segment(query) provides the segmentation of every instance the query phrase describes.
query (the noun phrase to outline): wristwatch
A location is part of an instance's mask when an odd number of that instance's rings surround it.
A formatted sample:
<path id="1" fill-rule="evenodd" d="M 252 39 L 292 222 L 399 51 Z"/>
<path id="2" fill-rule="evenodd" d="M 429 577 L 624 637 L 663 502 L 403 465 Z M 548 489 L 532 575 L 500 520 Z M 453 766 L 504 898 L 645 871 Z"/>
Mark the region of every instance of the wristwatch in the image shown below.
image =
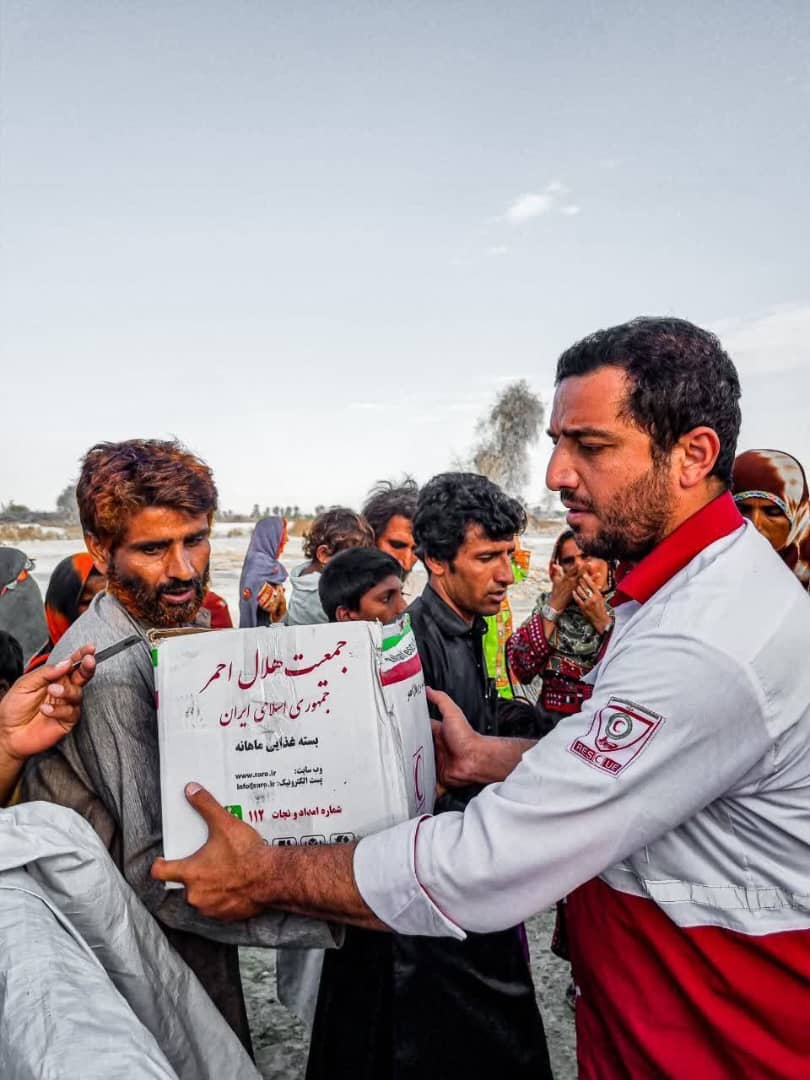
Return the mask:
<path id="1" fill-rule="evenodd" d="M 541 608 L 541 617 L 553 623 L 557 623 L 562 613 L 554 608 L 548 603 L 544 603 Z"/>

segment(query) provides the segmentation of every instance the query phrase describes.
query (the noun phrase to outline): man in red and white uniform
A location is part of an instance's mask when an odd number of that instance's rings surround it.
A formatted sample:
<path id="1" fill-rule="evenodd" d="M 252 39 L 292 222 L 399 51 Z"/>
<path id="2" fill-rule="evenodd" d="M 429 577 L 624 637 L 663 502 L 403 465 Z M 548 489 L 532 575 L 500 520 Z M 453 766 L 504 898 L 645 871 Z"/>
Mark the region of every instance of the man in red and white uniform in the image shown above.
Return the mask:
<path id="1" fill-rule="evenodd" d="M 631 564 L 619 583 L 613 639 L 592 678 L 593 697 L 538 744 L 479 736 L 445 697 L 437 745 L 440 774 L 446 784 L 489 783 L 463 812 L 412 821 L 360 841 L 355 851 L 267 849 L 248 827 L 229 819 L 203 790 L 188 792 L 211 826 L 210 842 L 188 861 L 156 864 L 156 875 L 185 882 L 189 900 L 208 914 L 237 919 L 271 905 L 407 933 L 457 936 L 509 926 L 565 896 L 576 984 L 579 1067 L 581 1077 L 805 1077 L 810 1069 L 810 794 L 810 605 L 800 586 L 763 539 L 741 519 L 728 492 L 739 422 L 739 384 L 734 366 L 711 334 L 677 319 L 641 319 L 591 335 L 560 357 L 550 431 L 555 444 L 547 479 L 569 508 L 568 520 L 585 552 Z"/>

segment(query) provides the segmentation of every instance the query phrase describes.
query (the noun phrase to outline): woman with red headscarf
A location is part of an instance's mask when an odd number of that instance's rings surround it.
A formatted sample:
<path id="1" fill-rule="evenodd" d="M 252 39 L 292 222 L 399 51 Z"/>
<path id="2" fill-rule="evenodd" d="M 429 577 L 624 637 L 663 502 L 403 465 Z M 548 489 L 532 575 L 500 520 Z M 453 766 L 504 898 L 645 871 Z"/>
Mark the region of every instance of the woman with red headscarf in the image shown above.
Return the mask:
<path id="1" fill-rule="evenodd" d="M 786 452 L 767 449 L 757 449 L 744 452 L 736 458 L 733 473 L 733 495 L 740 511 L 767 540 L 797 577 L 804 588 L 810 592 L 810 499 L 807 481 L 803 468 L 796 458 Z"/>
<path id="2" fill-rule="evenodd" d="M 30 659 L 27 670 L 31 670 L 46 662 L 53 648 L 68 628 L 89 606 L 94 596 L 105 588 L 105 578 L 96 568 L 90 554 L 85 551 L 67 557 L 58 563 L 51 575 L 45 597 L 45 613 L 49 636 L 49 641 Z"/>

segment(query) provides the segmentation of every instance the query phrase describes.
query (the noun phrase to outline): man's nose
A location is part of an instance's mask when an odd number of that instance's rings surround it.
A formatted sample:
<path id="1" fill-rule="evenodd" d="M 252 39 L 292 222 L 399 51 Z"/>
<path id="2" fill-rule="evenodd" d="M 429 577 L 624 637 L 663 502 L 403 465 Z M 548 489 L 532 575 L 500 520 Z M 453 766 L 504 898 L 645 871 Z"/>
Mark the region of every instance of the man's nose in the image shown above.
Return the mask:
<path id="1" fill-rule="evenodd" d="M 407 602 L 401 594 L 397 599 L 395 605 L 395 617 L 397 617 L 403 613 L 407 608 Z"/>
<path id="2" fill-rule="evenodd" d="M 183 580 L 188 580 L 194 576 L 194 569 L 190 554 L 184 544 L 174 544 L 169 549 L 169 559 L 166 568 L 167 576 Z"/>
<path id="3" fill-rule="evenodd" d="M 499 559 L 496 565 L 496 580 L 499 584 L 506 585 L 510 585 L 514 583 L 514 570 L 512 564 L 511 556 L 507 555 L 505 558 Z"/>
<path id="4" fill-rule="evenodd" d="M 546 475 L 546 485 L 550 490 L 557 491 L 564 489 L 575 489 L 579 479 L 567 451 L 559 443 L 552 452 L 548 465 Z"/>

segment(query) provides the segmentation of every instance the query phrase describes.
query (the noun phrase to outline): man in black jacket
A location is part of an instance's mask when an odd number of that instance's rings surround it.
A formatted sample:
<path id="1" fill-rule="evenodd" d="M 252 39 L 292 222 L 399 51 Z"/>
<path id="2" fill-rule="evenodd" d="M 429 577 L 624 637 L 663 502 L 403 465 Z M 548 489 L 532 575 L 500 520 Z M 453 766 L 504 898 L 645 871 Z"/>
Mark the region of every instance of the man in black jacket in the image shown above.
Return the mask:
<path id="1" fill-rule="evenodd" d="M 464 942 L 436 938 L 387 935 L 348 927 L 344 949 L 326 958 L 314 1025 L 307 1079 L 318 1080 L 329 1075 L 336 1062 L 357 1080 L 480 1080 L 501 1076 L 514 1080 L 543 1080 L 551 1077 L 543 1025 L 537 1006 L 523 936 L 519 927 L 491 934 L 469 934 Z M 409 609 L 427 685 L 450 694 L 479 732 L 497 732 L 496 695 L 482 655 L 483 616 L 497 612 L 513 577 L 511 561 L 516 535 L 526 527 L 525 510 L 482 475 L 453 473 L 436 476 L 421 491 L 413 525 L 419 553 L 430 574 L 428 587 Z M 442 797 L 435 810 L 461 809 L 478 789 L 473 788 Z"/>
<path id="2" fill-rule="evenodd" d="M 428 686 L 447 692 L 464 711 L 472 726 L 481 733 L 495 734 L 497 697 L 484 660 L 482 640 L 487 628 L 483 617 L 497 613 L 513 580 L 512 560 L 518 535 L 526 528 L 526 516 L 522 506 L 485 477 L 469 473 L 448 473 L 435 476 L 422 491 L 414 524 L 419 554 L 429 574 L 428 587 L 409 609 Z"/>
<path id="3" fill-rule="evenodd" d="M 512 559 L 517 537 L 526 528 L 526 515 L 522 505 L 484 477 L 473 473 L 448 473 L 435 476 L 421 491 L 413 526 L 417 550 L 429 574 L 428 586 L 409 608 L 427 685 L 447 693 L 460 705 L 472 726 L 481 733 L 498 734 L 501 702 L 487 670 L 483 651 L 484 617 L 497 612 L 513 579 Z M 457 1075 L 482 1076 L 499 1065 L 502 1076 L 550 1076 L 543 1026 L 536 1004 L 522 927 L 491 934 L 470 934 L 463 944 L 435 938 L 395 937 L 395 964 L 405 975 L 397 981 L 401 1009 L 421 1000 L 428 1013 L 445 1016 L 444 1037 L 453 1032 L 452 1046 L 438 1052 L 467 1062 Z M 479 789 L 457 789 L 439 799 L 434 812 L 462 808 Z"/>

